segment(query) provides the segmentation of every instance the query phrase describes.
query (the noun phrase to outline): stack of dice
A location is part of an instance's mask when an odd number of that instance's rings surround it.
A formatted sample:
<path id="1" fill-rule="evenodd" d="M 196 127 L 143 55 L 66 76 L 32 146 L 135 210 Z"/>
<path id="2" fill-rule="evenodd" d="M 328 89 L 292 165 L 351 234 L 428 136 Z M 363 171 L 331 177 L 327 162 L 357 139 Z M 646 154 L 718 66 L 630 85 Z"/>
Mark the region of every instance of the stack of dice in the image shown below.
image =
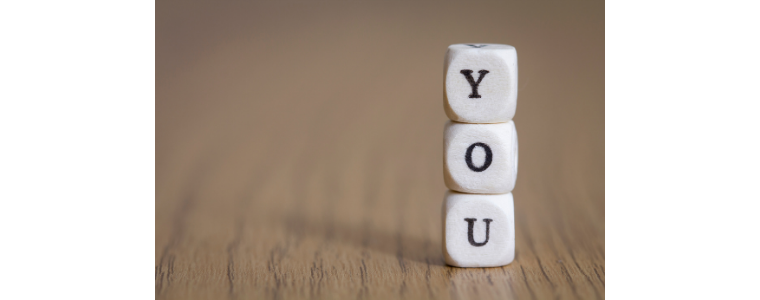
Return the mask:
<path id="1" fill-rule="evenodd" d="M 446 123 L 444 129 L 444 178 L 446 186 L 450 189 L 445 195 L 442 212 L 443 226 L 443 250 L 446 264 L 459 267 L 493 267 L 507 265 L 513 261 L 515 254 L 514 208 L 512 192 L 516 181 L 518 158 L 518 146 L 516 130 L 512 119 L 515 113 L 517 96 L 517 56 L 515 48 L 509 45 L 489 44 L 454 44 L 449 47 L 445 57 L 444 78 L 444 106 L 446 114 L 451 120 Z"/>

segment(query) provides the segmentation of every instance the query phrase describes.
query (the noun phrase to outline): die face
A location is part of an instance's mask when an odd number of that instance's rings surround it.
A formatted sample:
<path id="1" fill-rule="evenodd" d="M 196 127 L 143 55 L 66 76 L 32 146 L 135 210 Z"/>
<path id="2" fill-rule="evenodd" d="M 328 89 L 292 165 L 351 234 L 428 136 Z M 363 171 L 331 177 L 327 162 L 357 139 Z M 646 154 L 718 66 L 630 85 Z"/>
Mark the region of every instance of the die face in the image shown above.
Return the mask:
<path id="1" fill-rule="evenodd" d="M 514 189 L 517 173 L 518 150 L 516 129 L 513 121 L 495 124 L 473 124 L 459 123 L 448 121 L 444 129 L 444 180 L 447 187 L 451 190 L 468 193 L 495 194 L 509 193 Z"/>
<path id="2" fill-rule="evenodd" d="M 454 192 L 447 192 L 444 201 L 442 217 L 444 222 L 443 247 L 445 260 L 447 264 L 460 267 L 493 267 L 507 265 L 514 260 L 515 252 L 514 215 L 512 194 L 482 195 L 465 194 Z"/>
<path id="3" fill-rule="evenodd" d="M 468 123 L 495 123 L 506 122 L 512 119 L 516 110 L 518 78 L 517 57 L 515 48 L 509 45 L 489 44 L 456 44 L 449 47 L 445 57 L 444 106 L 447 115 L 451 120 Z"/>

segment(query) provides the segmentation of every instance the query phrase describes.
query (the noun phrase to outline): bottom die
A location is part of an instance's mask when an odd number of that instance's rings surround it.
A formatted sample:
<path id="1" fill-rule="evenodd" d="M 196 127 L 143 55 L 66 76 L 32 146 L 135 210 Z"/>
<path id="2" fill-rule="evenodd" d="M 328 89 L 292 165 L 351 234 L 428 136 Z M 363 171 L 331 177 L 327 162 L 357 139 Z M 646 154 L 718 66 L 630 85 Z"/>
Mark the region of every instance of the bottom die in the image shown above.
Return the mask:
<path id="1" fill-rule="evenodd" d="M 443 250 L 446 263 L 453 266 L 462 267 L 494 267 L 507 265 L 513 261 L 515 254 L 515 238 L 513 197 L 511 193 L 505 194 L 465 194 L 452 191 L 448 191 L 445 196 L 442 213 L 443 225 Z"/>

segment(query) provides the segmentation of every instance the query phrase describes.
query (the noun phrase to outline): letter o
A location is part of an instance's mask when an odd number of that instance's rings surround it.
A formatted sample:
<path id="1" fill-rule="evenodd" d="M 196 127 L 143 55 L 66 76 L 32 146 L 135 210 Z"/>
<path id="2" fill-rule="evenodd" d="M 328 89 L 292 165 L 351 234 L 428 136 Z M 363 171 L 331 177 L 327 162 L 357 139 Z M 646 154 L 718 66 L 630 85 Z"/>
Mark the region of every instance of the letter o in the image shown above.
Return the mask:
<path id="1" fill-rule="evenodd" d="M 465 159 L 468 166 L 472 171 L 479 172 L 485 171 L 489 167 L 492 162 L 492 152 L 489 146 L 484 143 L 478 142 L 473 144 L 468 147 L 466 152 Z M 485 160 L 482 166 L 478 167 L 475 166 L 472 161 L 472 152 L 474 148 L 478 146 L 484 148 L 486 155 Z"/>

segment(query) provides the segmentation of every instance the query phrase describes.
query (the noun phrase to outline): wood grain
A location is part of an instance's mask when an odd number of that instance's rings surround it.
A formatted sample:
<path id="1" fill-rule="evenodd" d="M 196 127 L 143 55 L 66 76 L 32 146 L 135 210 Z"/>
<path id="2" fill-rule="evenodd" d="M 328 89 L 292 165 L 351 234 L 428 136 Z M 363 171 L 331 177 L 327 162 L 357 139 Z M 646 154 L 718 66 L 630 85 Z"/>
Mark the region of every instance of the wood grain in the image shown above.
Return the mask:
<path id="1" fill-rule="evenodd" d="M 604 14 L 602 2 L 566 4 L 484 4 L 468 8 L 481 19 L 453 21 L 467 6 L 461 3 L 438 5 L 419 3 L 309 4 L 225 3 L 180 5 L 170 2 L 157 2 L 157 64 L 156 233 L 155 290 L 157 299 L 463 299 L 604 299 Z M 472 41 L 513 44 L 519 52 L 520 92 L 515 120 L 520 141 L 520 171 L 514 192 L 516 216 L 516 260 L 506 267 L 462 269 L 445 266 L 442 255 L 440 211 L 445 190 L 442 173 L 442 130 L 446 119 L 442 106 L 442 61 L 447 44 Z"/>

